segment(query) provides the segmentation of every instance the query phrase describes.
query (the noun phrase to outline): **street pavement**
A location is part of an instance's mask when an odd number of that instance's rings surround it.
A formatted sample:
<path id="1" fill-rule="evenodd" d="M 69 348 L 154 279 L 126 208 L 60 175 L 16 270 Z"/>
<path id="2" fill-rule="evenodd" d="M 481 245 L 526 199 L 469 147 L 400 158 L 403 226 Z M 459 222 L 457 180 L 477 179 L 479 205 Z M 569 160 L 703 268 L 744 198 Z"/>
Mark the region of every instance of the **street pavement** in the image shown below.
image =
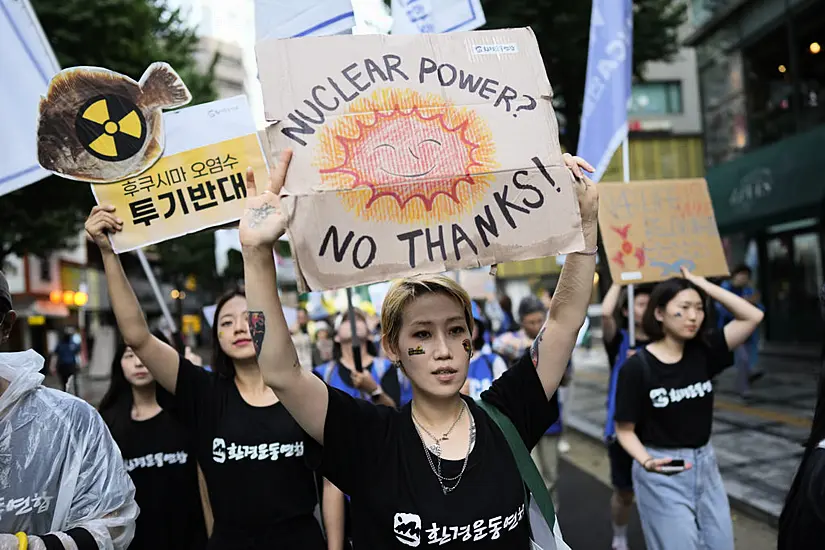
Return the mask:
<path id="1" fill-rule="evenodd" d="M 809 361 L 763 356 L 758 363 L 766 375 L 753 385 L 751 399 L 744 403 L 735 390 L 735 369 L 731 368 L 720 375 L 714 383 L 716 395 L 712 440 L 720 468 L 732 506 L 775 525 L 781 510 L 785 497 L 802 455 L 802 443 L 809 433 L 816 397 L 816 365 Z M 573 399 L 569 411 L 568 426 L 596 440 L 601 440 L 605 418 L 605 404 L 609 372 L 606 355 L 600 342 L 594 342 L 592 349 L 577 349 L 574 355 Z"/>

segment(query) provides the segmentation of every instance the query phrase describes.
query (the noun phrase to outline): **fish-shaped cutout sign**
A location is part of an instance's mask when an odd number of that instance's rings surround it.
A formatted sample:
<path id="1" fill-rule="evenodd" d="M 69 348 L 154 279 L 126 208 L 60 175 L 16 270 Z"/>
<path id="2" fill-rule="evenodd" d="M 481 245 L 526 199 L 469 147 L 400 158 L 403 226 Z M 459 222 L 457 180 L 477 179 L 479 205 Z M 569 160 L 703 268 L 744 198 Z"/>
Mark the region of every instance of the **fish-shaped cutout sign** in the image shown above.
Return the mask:
<path id="1" fill-rule="evenodd" d="M 43 168 L 70 179 L 95 183 L 111 183 L 139 174 L 153 165 L 162 155 L 165 143 L 161 110 L 183 106 L 191 101 L 192 96 L 181 78 L 167 63 L 157 62 L 150 65 L 138 82 L 124 75 L 96 67 L 76 67 L 63 70 L 50 81 L 46 96 L 40 100 L 38 126 L 38 161 Z"/>

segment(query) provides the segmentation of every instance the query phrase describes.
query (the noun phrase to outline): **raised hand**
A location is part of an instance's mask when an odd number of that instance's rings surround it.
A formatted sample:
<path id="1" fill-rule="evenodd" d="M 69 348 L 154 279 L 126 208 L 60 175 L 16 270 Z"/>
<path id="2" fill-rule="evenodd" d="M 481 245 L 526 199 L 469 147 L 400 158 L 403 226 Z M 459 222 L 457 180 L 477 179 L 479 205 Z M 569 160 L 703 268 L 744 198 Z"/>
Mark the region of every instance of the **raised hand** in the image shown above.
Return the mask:
<path id="1" fill-rule="evenodd" d="M 123 227 L 123 221 L 115 215 L 116 208 L 111 205 L 98 205 L 93 208 L 85 224 L 85 230 L 87 238 L 92 241 L 100 248 L 102 252 L 112 252 L 112 246 L 108 235 L 114 233 L 121 231 Z"/>
<path id="2" fill-rule="evenodd" d="M 566 167 L 572 172 L 576 179 L 581 179 L 585 176 L 581 168 L 591 173 L 595 171 L 595 168 L 582 158 L 577 156 L 574 156 L 568 153 L 565 153 L 561 156 Z"/>
<path id="3" fill-rule="evenodd" d="M 598 222 L 598 191 L 596 185 L 588 178 L 584 174 L 583 169 L 590 173 L 596 170 L 586 161 L 582 158 L 565 153 L 563 159 L 565 165 L 572 173 L 576 179 L 577 185 L 574 185 L 577 195 L 583 227 L 591 226 L 595 228 Z"/>
<path id="4" fill-rule="evenodd" d="M 282 210 L 279 196 L 284 184 L 287 170 L 292 154 L 291 150 L 287 150 L 281 153 L 278 164 L 270 176 L 269 185 L 260 195 L 257 190 L 254 174 L 250 167 L 247 171 L 247 196 L 244 212 L 240 221 L 239 230 L 241 245 L 247 247 L 272 246 L 285 232 L 287 225 L 286 213 Z"/>
<path id="5" fill-rule="evenodd" d="M 684 265 L 680 267 L 681 274 L 683 278 L 688 280 L 695 284 L 699 284 L 701 281 L 705 281 L 705 278 L 694 274 L 688 269 Z"/>
<path id="6" fill-rule="evenodd" d="M 371 393 L 377 389 L 378 389 L 378 385 L 372 377 L 368 370 L 362 370 L 361 372 L 355 371 L 350 372 L 353 385 L 355 388 L 367 393 Z"/>

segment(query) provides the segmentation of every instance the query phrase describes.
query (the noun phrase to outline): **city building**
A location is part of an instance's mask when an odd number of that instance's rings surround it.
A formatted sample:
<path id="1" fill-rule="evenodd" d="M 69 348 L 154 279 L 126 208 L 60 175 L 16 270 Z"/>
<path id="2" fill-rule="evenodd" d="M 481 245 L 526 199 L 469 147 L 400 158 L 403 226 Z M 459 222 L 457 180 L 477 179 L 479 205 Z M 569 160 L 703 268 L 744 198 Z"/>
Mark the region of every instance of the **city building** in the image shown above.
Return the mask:
<path id="1" fill-rule="evenodd" d="M 245 84 L 247 76 L 243 58 L 243 50 L 238 44 L 222 40 L 209 36 L 203 36 L 199 38 L 198 48 L 195 55 L 199 69 L 204 72 L 208 71 L 214 62 L 214 88 L 219 99 L 237 96 L 245 94 Z"/>
<path id="2" fill-rule="evenodd" d="M 694 30 L 684 43 L 696 49 L 704 120 L 707 176 L 718 224 L 731 267 L 743 263 L 751 267 L 766 310 L 764 332 L 766 349 L 818 353 L 824 328 L 818 305 L 818 291 L 823 281 L 822 250 L 822 223 L 825 183 L 818 157 L 825 137 L 825 4 L 822 0 L 694 0 L 689 4 Z"/>
<path id="3" fill-rule="evenodd" d="M 9 285 L 18 319 L 10 335 L 8 346 L 9 350 L 33 349 L 45 357 L 54 349 L 60 333 L 67 328 L 76 328 L 82 336 L 85 323 L 84 311 L 89 299 L 89 292 L 84 270 L 87 263 L 85 234 L 79 233 L 74 248 L 49 255 L 44 258 L 29 254 L 22 257 L 12 255 L 6 258 L 4 269 Z"/>

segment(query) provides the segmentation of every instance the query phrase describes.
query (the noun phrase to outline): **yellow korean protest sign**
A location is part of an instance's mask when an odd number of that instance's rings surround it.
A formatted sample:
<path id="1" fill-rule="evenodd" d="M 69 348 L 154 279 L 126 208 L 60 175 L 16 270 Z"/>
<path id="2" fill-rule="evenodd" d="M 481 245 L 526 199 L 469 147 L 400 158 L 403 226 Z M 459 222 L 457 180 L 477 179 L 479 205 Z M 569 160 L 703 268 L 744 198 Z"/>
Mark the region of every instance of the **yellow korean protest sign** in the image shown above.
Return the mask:
<path id="1" fill-rule="evenodd" d="M 418 273 L 430 273 L 582 251 L 584 242 L 572 176 L 563 164 L 551 88 L 534 35 L 528 28 L 503 30 L 407 36 L 356 35 L 261 41 L 256 45 L 266 118 L 274 123 L 266 129 L 273 155 L 289 147 L 295 152 L 287 174 L 283 204 L 290 218 L 289 239 L 295 251 L 301 288 L 320 290 L 365 284 Z"/>
<path id="2" fill-rule="evenodd" d="M 258 182 L 266 182 L 268 177 L 260 143 L 245 99 L 241 97 L 202 105 L 167 114 L 167 150 L 151 168 L 136 176 L 115 183 L 91 185 L 99 204 L 115 205 L 117 214 L 124 222 L 123 231 L 113 236 L 114 249 L 120 253 L 238 220 L 242 214 L 246 195 L 246 168 L 252 166 Z M 245 131 L 250 133 L 227 139 L 215 140 Z M 202 146 L 190 147 L 205 142 Z"/>
<path id="3" fill-rule="evenodd" d="M 706 181 L 702 179 L 670 180 L 599 184 L 600 205 L 599 214 L 599 225 L 609 264 L 612 279 L 619 284 L 629 284 L 660 281 L 679 275 L 682 266 L 701 276 L 722 276 L 728 274 L 728 268 L 720 238 Z"/>

